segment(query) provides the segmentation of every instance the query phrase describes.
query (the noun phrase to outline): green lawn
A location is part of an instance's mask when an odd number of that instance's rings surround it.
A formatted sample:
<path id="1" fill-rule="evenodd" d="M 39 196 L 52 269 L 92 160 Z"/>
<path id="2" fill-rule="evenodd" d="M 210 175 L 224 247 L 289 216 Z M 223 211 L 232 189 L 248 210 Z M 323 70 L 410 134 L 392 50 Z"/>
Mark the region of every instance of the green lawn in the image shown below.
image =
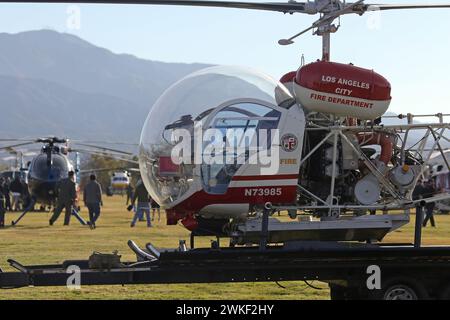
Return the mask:
<path id="1" fill-rule="evenodd" d="M 7 271 L 11 271 L 6 262 L 9 257 L 25 264 L 36 264 L 59 263 L 67 259 L 86 259 L 93 251 L 106 252 L 119 251 L 123 261 L 136 259 L 127 246 L 127 240 L 131 239 L 142 245 L 151 241 L 156 247 L 177 247 L 179 238 L 189 240 L 189 233 L 181 226 L 165 226 L 165 215 L 161 216 L 161 222 L 156 222 L 155 227 L 150 229 L 146 228 L 145 223 L 141 222 L 133 229 L 129 226 L 132 214 L 125 209 L 125 198 L 117 196 L 111 198 L 107 198 L 96 231 L 82 226 L 73 218 L 69 227 L 62 227 L 63 214 L 53 227 L 48 226 L 49 213 L 30 213 L 15 227 L 9 227 L 0 231 L 0 266 Z M 302 282 L 287 282 L 282 284 L 286 289 L 281 288 L 274 283 L 210 284 L 168 285 L 104 286 L 85 286 L 79 291 L 70 291 L 64 287 L 28 288 L 9 290 L 0 290 L 0 299 L 329 299 L 329 292 L 325 283 L 313 283 L 323 290 L 315 290 L 308 287 Z M 447 244 L 450 227 L 450 216 L 437 216 L 437 228 L 424 228 L 424 244 Z M 411 242 L 414 219 L 412 216 L 412 223 L 388 236 L 385 241 L 396 242 Z M 197 246 L 209 246 L 210 239 L 199 239 L 195 242 Z M 16 218 L 17 214 L 8 213 L 6 217 L 8 222 Z M 81 212 L 85 218 L 87 213 L 84 208 Z"/>

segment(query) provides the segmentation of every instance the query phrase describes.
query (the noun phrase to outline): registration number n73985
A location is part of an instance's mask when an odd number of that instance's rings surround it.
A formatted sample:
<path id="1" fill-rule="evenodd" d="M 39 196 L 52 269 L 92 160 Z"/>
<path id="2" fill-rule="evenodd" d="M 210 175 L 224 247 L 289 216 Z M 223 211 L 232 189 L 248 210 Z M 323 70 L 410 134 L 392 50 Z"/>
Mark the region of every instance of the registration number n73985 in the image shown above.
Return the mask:
<path id="1" fill-rule="evenodd" d="M 270 187 L 266 188 L 246 188 L 245 191 L 245 196 L 281 196 L 282 194 L 282 188 L 276 187 Z"/>

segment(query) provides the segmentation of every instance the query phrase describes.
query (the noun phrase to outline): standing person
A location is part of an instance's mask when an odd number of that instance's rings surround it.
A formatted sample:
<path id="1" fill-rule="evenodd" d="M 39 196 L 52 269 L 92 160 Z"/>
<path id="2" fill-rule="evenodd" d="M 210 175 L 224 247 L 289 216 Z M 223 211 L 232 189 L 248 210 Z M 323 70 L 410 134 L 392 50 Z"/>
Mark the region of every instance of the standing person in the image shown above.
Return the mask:
<path id="1" fill-rule="evenodd" d="M 96 222 L 99 217 L 100 213 L 100 207 L 102 204 L 102 192 L 101 185 L 96 181 L 96 177 L 95 173 L 90 175 L 90 180 L 84 188 L 83 196 L 83 200 L 85 205 L 88 209 L 89 213 L 89 220 L 88 224 L 90 225 L 91 229 L 96 229 Z"/>
<path id="2" fill-rule="evenodd" d="M 21 179 L 22 187 L 22 191 L 21 196 L 23 205 L 23 209 L 31 210 L 31 211 L 35 209 L 33 208 L 28 208 L 31 206 L 32 202 L 31 195 L 29 191 L 28 184 L 25 180 L 26 179 Z"/>
<path id="3" fill-rule="evenodd" d="M 134 196 L 134 189 L 130 183 L 127 188 L 126 193 L 127 191 L 127 196 L 126 205 L 128 205 L 130 203 Z M 142 222 L 146 221 L 145 220 L 144 216 L 142 213 L 140 217 L 139 216 L 139 221 Z M 136 210 L 135 211 L 136 213 Z"/>
<path id="4" fill-rule="evenodd" d="M 158 213 L 158 223 L 160 220 L 160 206 L 152 197 L 151 201 L 152 215 L 152 221 L 156 220 L 155 219 L 155 211 L 159 212 Z"/>
<path id="5" fill-rule="evenodd" d="M 151 223 L 150 214 L 150 205 L 151 199 L 142 181 L 143 180 L 139 180 L 136 186 L 134 195 L 131 201 L 131 204 L 127 207 L 128 211 L 131 211 L 137 199 L 137 205 L 135 214 L 131 223 L 131 227 L 134 227 L 138 219 L 145 213 L 147 222 L 147 227 L 152 227 Z"/>
<path id="6" fill-rule="evenodd" d="M 5 207 L 5 182 L 3 178 L 0 178 L 0 228 L 4 228 L 4 221 L 6 208 Z"/>
<path id="7" fill-rule="evenodd" d="M 64 207 L 65 209 L 65 214 L 64 225 L 69 225 L 73 207 L 76 199 L 76 185 L 74 181 L 74 172 L 70 171 L 67 178 L 61 180 L 58 185 L 58 191 L 57 204 L 55 208 L 52 216 L 49 221 L 50 226 L 54 224 L 54 223 L 59 217 Z"/>
<path id="8" fill-rule="evenodd" d="M 126 192 L 127 196 L 126 205 L 128 205 L 131 201 L 132 197 L 133 199 L 134 192 L 133 188 L 131 184 L 132 183 L 130 183 L 127 188 Z"/>
<path id="9" fill-rule="evenodd" d="M 429 220 L 430 222 L 432 227 L 436 227 L 435 221 L 433 213 L 435 205 L 435 203 L 434 202 L 430 202 L 425 205 L 426 214 L 425 218 L 423 222 L 423 227 L 427 227 L 426 226 Z M 429 180 L 425 185 L 423 194 L 423 198 L 428 198 L 433 196 L 436 190 L 435 189 L 434 185 L 433 180 Z"/>
<path id="10" fill-rule="evenodd" d="M 22 183 L 21 183 L 19 175 L 16 175 L 10 186 L 10 190 L 13 198 L 13 202 L 12 206 L 13 211 L 20 211 L 20 200 L 22 195 L 23 189 Z"/>
<path id="11" fill-rule="evenodd" d="M 424 192 L 425 188 L 422 180 L 418 180 L 418 181 L 413 191 L 412 195 L 412 199 L 415 200 L 421 200 L 423 197 Z M 418 201 L 416 204 L 415 208 L 416 214 L 415 212 L 416 222 L 416 229 L 419 229 L 421 224 L 423 223 L 423 207 L 422 201 Z"/>
<path id="12" fill-rule="evenodd" d="M 4 186 L 5 207 L 5 211 L 7 210 L 12 211 L 11 201 L 10 192 L 10 187 L 11 181 L 9 177 L 7 177 L 5 181 Z"/>

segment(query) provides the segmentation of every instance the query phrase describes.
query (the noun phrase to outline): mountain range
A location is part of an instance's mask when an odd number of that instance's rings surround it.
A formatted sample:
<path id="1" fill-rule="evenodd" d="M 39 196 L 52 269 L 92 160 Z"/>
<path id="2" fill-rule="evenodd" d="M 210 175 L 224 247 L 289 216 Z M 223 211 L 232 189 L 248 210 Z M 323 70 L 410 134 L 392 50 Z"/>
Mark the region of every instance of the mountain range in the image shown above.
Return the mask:
<path id="1" fill-rule="evenodd" d="M 138 142 L 141 128 L 152 105 L 165 89 L 178 80 L 188 74 L 209 66 L 204 64 L 167 63 L 142 59 L 126 54 L 116 54 L 106 49 L 98 47 L 74 35 L 47 30 L 40 30 L 14 34 L 0 33 L 0 94 L 1 100 L 0 137 L 36 137 L 46 135 L 59 135 L 81 139 Z"/>

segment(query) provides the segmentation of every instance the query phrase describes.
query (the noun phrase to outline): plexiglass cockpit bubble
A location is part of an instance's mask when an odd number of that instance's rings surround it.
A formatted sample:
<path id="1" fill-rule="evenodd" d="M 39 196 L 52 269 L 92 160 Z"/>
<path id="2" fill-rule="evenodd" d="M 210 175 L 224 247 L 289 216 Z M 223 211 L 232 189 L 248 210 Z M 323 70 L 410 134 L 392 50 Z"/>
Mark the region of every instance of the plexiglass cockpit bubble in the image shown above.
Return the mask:
<path id="1" fill-rule="evenodd" d="M 224 67 L 220 66 L 203 69 L 188 76 L 173 85 L 156 101 L 148 115 L 141 134 L 139 160 L 142 179 L 152 198 L 165 207 L 172 207 L 198 190 L 203 189 L 210 193 L 222 193 L 226 188 L 230 178 L 237 169 L 236 165 L 225 165 L 203 166 L 194 161 L 194 150 L 192 150 L 192 163 L 175 164 L 172 158 L 172 151 L 176 143 L 172 139 L 174 130 L 183 129 L 193 134 L 195 126 L 224 128 L 247 128 L 251 126 L 255 128 L 269 128 L 276 127 L 280 117 L 279 108 L 290 106 L 294 103 L 294 99 L 287 89 L 279 82 L 264 74 L 251 69 L 239 67 Z"/>

